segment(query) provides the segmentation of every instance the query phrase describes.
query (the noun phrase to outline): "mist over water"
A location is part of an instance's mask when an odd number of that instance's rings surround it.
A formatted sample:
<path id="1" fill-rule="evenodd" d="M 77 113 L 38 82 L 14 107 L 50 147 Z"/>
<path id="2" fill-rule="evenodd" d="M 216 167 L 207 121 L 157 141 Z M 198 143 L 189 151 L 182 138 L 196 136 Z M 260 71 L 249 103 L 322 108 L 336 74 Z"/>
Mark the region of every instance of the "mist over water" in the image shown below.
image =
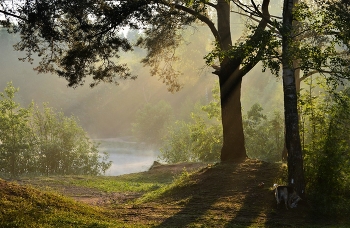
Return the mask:
<path id="1" fill-rule="evenodd" d="M 109 155 L 109 161 L 113 161 L 111 167 L 106 171 L 105 175 L 110 176 L 116 176 L 125 174 L 141 172 L 146 171 L 150 168 L 153 163 L 157 158 L 160 152 L 151 148 L 145 144 L 141 143 L 126 141 L 122 139 L 118 138 L 108 138 L 106 139 L 96 139 L 93 141 L 100 143 L 99 150 L 101 153 L 106 151 Z"/>

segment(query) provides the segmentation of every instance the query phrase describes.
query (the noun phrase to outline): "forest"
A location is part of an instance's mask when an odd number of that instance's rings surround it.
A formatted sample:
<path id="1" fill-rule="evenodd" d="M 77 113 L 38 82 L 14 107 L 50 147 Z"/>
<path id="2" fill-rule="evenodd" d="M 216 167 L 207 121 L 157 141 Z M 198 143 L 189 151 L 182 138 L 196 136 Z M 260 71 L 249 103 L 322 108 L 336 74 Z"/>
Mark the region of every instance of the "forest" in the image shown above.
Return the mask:
<path id="1" fill-rule="evenodd" d="M 10 165 L 0 171 L 14 177 L 21 173 L 72 174 L 68 170 L 76 166 L 63 162 L 49 164 L 42 160 L 50 150 L 46 148 L 47 136 L 35 134 L 35 116 L 73 123 L 66 129 L 77 130 L 86 141 L 86 145 L 79 145 L 78 141 L 67 143 L 76 146 L 66 150 L 75 151 L 84 150 L 99 168 L 90 173 L 78 170 L 76 174 L 102 174 L 109 168 L 108 157 L 98 157 L 98 149 L 90 139 L 107 138 L 123 138 L 160 151 L 159 161 L 169 164 L 202 162 L 235 165 L 253 159 L 287 166 L 283 184 L 290 186 L 311 205 L 312 211 L 325 215 L 338 215 L 349 211 L 350 163 L 350 133 L 349 129 L 350 111 L 349 69 L 350 5 L 347 1 L 318 1 L 286 0 L 282 2 L 266 0 L 258 1 L 197 0 L 175 1 L 162 0 L 150 1 L 101 1 L 97 0 L 71 1 L 38 1 L 12 2 L 0 0 L 1 29 L 0 33 L 1 49 L 10 55 L 0 62 L 2 70 L 1 85 L 4 89 L 1 102 L 1 163 Z M 11 126 L 16 126 L 11 119 L 12 112 L 8 104 L 15 105 L 14 94 L 18 85 L 20 89 L 18 102 L 28 108 L 14 107 L 16 117 L 25 118 L 28 124 L 17 133 L 8 133 Z M 25 156 L 38 157 L 42 167 L 14 171 L 16 166 L 24 168 Z M 33 102 L 50 102 L 63 111 L 56 114 L 43 103 L 44 115 L 33 107 Z M 61 144 L 49 144 L 60 154 L 69 154 L 62 149 L 67 144 L 52 134 L 48 137 Z M 26 155 L 27 147 L 34 147 L 33 155 Z M 66 167 L 56 172 L 55 166 Z M 28 137 L 28 142 L 17 141 Z M 80 117 L 76 125 L 74 116 Z M 67 133 L 58 128 L 56 132 Z M 17 58 L 24 62 L 13 62 Z M 29 71 L 28 65 L 35 70 Z"/>

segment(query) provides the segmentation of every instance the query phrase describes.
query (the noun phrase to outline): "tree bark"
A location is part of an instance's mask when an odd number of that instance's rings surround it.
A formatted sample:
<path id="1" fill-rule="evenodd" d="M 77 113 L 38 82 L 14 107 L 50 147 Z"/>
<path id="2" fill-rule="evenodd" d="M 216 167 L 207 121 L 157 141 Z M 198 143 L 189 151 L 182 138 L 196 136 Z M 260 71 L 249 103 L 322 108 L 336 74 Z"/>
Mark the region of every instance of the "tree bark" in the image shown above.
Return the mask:
<path id="1" fill-rule="evenodd" d="M 241 162 L 247 157 L 245 147 L 241 106 L 241 90 L 242 76 L 238 73 L 241 61 L 237 59 L 233 60 L 226 58 L 220 64 L 219 79 L 222 117 L 223 135 L 223 146 L 221 152 L 221 162 Z M 229 50 L 232 45 L 230 26 L 230 3 L 225 0 L 219 0 L 216 8 L 218 17 L 218 31 L 220 42 L 220 48 L 223 50 Z"/>
<path id="2" fill-rule="evenodd" d="M 242 76 L 234 72 L 225 76 L 223 72 L 219 78 L 220 87 L 221 103 L 222 116 L 223 134 L 223 146 L 221 152 L 221 162 L 241 162 L 247 158 L 245 147 L 245 140 L 243 130 L 243 126 L 241 106 L 241 90 Z"/>
<path id="3" fill-rule="evenodd" d="M 220 62 L 219 78 L 221 101 L 222 120 L 223 132 L 223 146 L 221 152 L 221 162 L 240 162 L 246 159 L 247 157 L 245 146 L 245 140 L 243 130 L 243 125 L 241 105 L 241 86 L 243 76 L 253 68 L 259 61 L 259 59 L 253 59 L 241 69 L 240 68 L 243 61 L 243 57 L 226 57 Z M 230 26 L 230 1 L 224 0 L 218 0 L 218 3 L 216 7 L 218 18 L 218 31 L 220 48 L 224 51 L 230 49 L 232 45 Z M 258 37 L 260 32 L 265 29 L 267 25 L 267 21 L 270 17 L 268 10 L 270 0 L 264 0 L 262 6 L 262 10 L 261 14 L 262 18 L 254 34 L 250 39 L 245 42 L 247 46 L 251 45 Z"/>
<path id="4" fill-rule="evenodd" d="M 288 157 L 287 161 L 288 165 L 288 182 L 290 186 L 293 186 L 302 198 L 305 194 L 305 183 L 303 165 L 303 159 L 299 131 L 299 121 L 297 105 L 297 96 L 295 75 L 290 47 L 290 43 L 292 40 L 292 24 L 293 20 L 292 11 L 294 4 L 293 0 L 284 0 L 283 17 L 282 48 L 283 81 L 284 101 L 285 116 L 286 138 L 286 145 L 288 153 Z"/>

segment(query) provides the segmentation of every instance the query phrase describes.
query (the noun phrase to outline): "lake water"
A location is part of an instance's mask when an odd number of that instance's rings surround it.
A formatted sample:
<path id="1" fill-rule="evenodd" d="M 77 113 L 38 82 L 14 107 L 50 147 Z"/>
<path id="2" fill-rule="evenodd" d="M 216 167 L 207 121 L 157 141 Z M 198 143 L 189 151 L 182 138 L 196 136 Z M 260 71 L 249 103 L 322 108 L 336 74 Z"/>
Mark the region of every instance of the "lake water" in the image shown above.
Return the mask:
<path id="1" fill-rule="evenodd" d="M 109 160 L 112 161 L 112 166 L 106 171 L 105 175 L 114 176 L 145 171 L 149 169 L 153 163 L 157 158 L 159 154 L 159 151 L 150 148 L 146 145 L 140 143 L 130 142 L 120 139 L 116 139 L 96 139 L 93 141 L 100 143 L 99 149 L 100 153 L 105 151 L 109 153 Z"/>

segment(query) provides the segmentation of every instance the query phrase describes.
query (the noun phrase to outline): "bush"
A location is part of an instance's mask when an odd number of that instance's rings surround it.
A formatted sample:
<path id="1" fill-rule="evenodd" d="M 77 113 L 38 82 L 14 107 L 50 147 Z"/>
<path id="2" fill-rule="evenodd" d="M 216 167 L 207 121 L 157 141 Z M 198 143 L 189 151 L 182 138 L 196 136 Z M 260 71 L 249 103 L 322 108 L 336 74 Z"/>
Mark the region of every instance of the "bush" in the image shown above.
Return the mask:
<path id="1" fill-rule="evenodd" d="M 14 101 L 15 94 L 18 90 L 9 83 L 4 93 L 1 93 L 0 108 L 0 172 L 2 176 L 7 177 L 9 176 L 14 177 L 21 175 L 36 174 L 43 175 L 62 174 L 85 174 L 94 175 L 103 174 L 110 167 L 111 163 L 107 162 L 108 156 L 107 154 L 100 155 L 96 145 L 91 142 L 86 133 L 78 123 L 78 120 L 74 117 L 67 117 L 61 112 L 56 113 L 53 109 L 44 105 L 43 111 L 33 104 L 27 108 L 21 108 L 19 104 Z"/>

